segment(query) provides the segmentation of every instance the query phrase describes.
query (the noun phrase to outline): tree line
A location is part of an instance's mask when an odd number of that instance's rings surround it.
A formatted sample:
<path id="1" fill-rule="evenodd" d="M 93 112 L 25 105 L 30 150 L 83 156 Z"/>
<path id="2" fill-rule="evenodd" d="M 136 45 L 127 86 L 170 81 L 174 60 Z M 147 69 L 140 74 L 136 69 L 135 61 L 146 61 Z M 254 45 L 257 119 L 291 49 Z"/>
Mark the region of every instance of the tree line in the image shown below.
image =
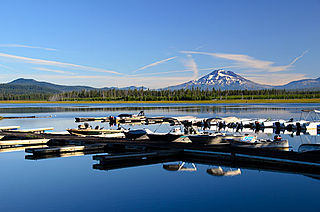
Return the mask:
<path id="1" fill-rule="evenodd" d="M 212 89 L 202 90 L 198 88 L 192 89 L 167 90 L 133 89 L 124 90 L 120 89 L 114 89 L 102 90 L 98 89 L 94 90 L 86 90 L 56 93 L 40 92 L 34 93 L 32 89 L 26 90 L 22 93 L 16 92 L 1 92 L 0 88 L 0 100 L 36 100 L 59 101 L 190 101 L 213 100 L 234 100 L 241 99 L 245 100 L 254 99 L 299 99 L 306 98 L 310 99 L 315 98 L 320 98 L 320 91 L 305 91 L 283 90 L 272 89 L 258 90 L 218 90 Z"/>
<path id="2" fill-rule="evenodd" d="M 55 101 L 187 101 L 216 100 L 249 99 L 291 99 L 314 98 L 320 98 L 320 91 L 303 91 L 281 90 L 272 89 L 260 90 L 214 90 L 216 89 L 208 90 L 202 90 L 198 88 L 193 89 L 165 90 L 136 89 L 130 90 L 111 89 L 109 90 L 87 90 L 67 92 L 52 95 L 48 100 Z"/>

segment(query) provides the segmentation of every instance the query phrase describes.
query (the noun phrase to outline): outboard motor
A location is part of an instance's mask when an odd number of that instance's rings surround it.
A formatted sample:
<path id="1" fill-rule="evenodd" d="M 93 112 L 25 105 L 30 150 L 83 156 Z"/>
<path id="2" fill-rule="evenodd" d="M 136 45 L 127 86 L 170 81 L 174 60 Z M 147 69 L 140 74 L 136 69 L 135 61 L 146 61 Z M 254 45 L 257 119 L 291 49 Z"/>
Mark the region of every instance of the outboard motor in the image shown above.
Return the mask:
<path id="1" fill-rule="evenodd" d="M 280 129 L 281 127 L 280 122 L 275 122 L 275 127 L 276 129 Z"/>
<path id="2" fill-rule="evenodd" d="M 300 123 L 299 122 L 297 123 L 296 124 L 297 129 L 296 127 L 297 131 L 297 132 L 301 132 L 302 128 Z"/>
<path id="3" fill-rule="evenodd" d="M 260 123 L 258 122 L 260 121 L 255 121 L 255 127 L 257 131 L 258 129 L 258 132 L 261 127 Z"/>

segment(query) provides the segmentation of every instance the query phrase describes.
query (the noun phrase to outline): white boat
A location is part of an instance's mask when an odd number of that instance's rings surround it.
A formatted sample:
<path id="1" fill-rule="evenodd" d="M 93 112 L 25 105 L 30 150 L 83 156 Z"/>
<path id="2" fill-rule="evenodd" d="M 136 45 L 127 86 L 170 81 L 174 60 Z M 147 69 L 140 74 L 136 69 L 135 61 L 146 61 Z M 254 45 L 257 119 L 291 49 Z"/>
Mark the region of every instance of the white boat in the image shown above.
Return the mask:
<path id="1" fill-rule="evenodd" d="M 309 125 L 306 126 L 307 131 L 318 130 L 320 130 L 320 122 L 310 122 Z"/>
<path id="2" fill-rule="evenodd" d="M 309 152 L 316 151 L 320 151 L 320 144 L 303 144 L 299 146 L 298 151 L 299 152 Z"/>
<path id="3" fill-rule="evenodd" d="M 188 135 L 188 137 L 191 141 L 192 143 L 197 144 L 201 144 L 220 145 L 230 145 L 230 141 L 233 140 L 239 140 L 244 136 L 240 134 L 236 134 L 218 133 L 202 133 L 204 134 L 200 134 Z"/>
<path id="4" fill-rule="evenodd" d="M 181 131 L 181 129 L 179 128 L 174 128 L 174 129 L 167 133 L 160 133 L 152 132 L 149 130 L 145 130 L 147 131 L 147 135 L 151 141 L 163 142 L 168 143 L 166 142 L 171 142 L 175 141 L 184 135 Z"/>
<path id="5" fill-rule="evenodd" d="M 289 148 L 289 144 L 288 140 L 276 139 L 273 140 L 269 139 L 259 139 L 257 140 L 250 140 L 252 141 L 246 140 L 248 141 L 244 140 L 238 141 L 234 140 L 231 145 L 237 147 L 256 148 Z"/>

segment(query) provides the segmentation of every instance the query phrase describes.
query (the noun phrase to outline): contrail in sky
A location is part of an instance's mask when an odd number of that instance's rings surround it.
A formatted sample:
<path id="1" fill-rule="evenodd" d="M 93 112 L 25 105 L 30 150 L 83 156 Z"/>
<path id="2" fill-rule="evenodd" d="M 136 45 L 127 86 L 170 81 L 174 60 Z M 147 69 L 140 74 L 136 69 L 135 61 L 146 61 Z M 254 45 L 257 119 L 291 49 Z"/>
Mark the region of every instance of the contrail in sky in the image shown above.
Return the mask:
<path id="1" fill-rule="evenodd" d="M 51 48 L 40 47 L 36 46 L 32 46 L 17 44 L 0 44 L 0 47 L 7 47 L 22 48 L 28 48 L 37 49 L 41 49 L 49 51 L 57 51 L 57 49 Z"/>
<path id="2" fill-rule="evenodd" d="M 134 73 L 138 71 L 144 70 L 144 69 L 156 66 L 163 63 L 174 59 L 175 58 L 177 57 L 175 56 L 173 57 L 172 57 L 162 60 L 158 61 L 142 67 L 134 71 Z"/>
<path id="3" fill-rule="evenodd" d="M 61 67 L 66 67 L 84 70 L 89 71 L 100 72 L 105 73 L 109 73 L 121 75 L 124 75 L 120 73 L 115 71 L 102 69 L 103 68 L 98 68 L 87 66 L 74 64 L 47 60 L 32 58 L 25 57 L 13 55 L 2 53 L 0 53 L 0 57 L 5 58 L 7 58 L 15 60 L 22 61 L 26 63 L 36 64 L 52 66 Z"/>

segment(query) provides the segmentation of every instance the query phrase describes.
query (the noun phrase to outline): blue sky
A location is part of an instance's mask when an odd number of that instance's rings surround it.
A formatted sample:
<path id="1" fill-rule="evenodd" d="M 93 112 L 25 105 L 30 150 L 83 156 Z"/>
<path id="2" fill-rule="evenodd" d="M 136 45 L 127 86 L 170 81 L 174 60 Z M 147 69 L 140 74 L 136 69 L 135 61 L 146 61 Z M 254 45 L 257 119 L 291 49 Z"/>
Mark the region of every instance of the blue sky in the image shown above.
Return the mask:
<path id="1" fill-rule="evenodd" d="M 189 0 L 178 1 L 156 0 L 79 1 L 48 1 L 27 1 L 1 0 L 0 5 L 0 82 L 7 82 L 21 77 L 70 85 L 88 85 L 96 87 L 142 85 L 152 88 L 164 87 L 195 79 L 215 69 L 220 68 L 233 71 L 255 82 L 277 85 L 300 79 L 320 77 L 320 12 L 320 0 L 292 1 L 279 0 L 243 1 L 216 1 Z"/>

